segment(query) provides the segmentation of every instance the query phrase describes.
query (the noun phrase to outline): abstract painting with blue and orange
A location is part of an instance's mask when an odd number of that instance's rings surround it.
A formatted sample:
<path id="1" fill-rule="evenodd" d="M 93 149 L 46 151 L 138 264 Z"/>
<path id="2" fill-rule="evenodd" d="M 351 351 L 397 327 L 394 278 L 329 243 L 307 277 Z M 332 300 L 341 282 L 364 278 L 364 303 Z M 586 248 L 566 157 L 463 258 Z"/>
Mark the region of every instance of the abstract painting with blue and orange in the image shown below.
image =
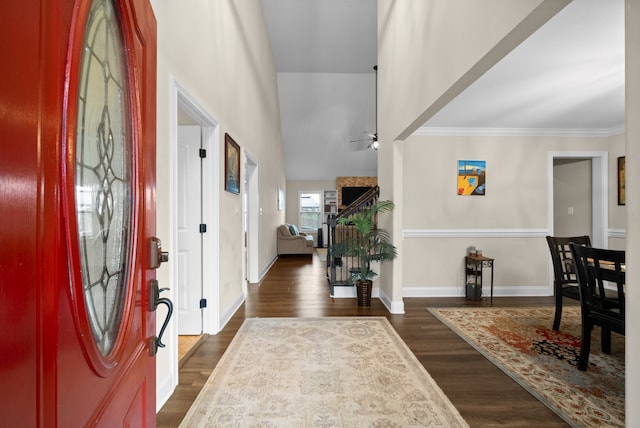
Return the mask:
<path id="1" fill-rule="evenodd" d="M 457 194 L 466 196 L 471 195 L 485 195 L 486 187 L 486 161 L 472 160 L 458 160 L 458 167 Z"/>

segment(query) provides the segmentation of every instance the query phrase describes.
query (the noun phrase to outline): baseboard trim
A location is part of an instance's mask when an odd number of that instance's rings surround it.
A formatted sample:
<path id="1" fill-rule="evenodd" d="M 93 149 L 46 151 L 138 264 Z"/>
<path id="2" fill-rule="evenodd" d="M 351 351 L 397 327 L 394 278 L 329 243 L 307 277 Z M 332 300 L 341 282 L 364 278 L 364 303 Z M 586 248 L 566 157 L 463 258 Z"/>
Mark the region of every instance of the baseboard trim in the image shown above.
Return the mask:
<path id="1" fill-rule="evenodd" d="M 229 308 L 227 311 L 225 311 L 220 320 L 220 332 L 223 329 L 237 311 L 244 302 L 246 297 L 243 293 Z M 217 334 L 218 332 L 213 333 L 209 332 L 204 332 L 211 334 Z"/>
<path id="2" fill-rule="evenodd" d="M 405 314 L 404 300 L 395 301 L 390 298 L 383 290 L 379 290 L 379 298 L 383 304 L 388 310 L 392 314 Z"/>
<path id="3" fill-rule="evenodd" d="M 357 298 L 356 292 L 356 288 L 351 285 L 337 285 L 333 287 L 333 294 L 330 296 L 333 298 Z M 375 296 L 376 290 L 372 288 L 372 297 Z"/>
<path id="4" fill-rule="evenodd" d="M 391 300 L 387 294 L 382 291 L 379 287 L 372 287 L 372 298 L 378 298 L 388 310 L 391 314 L 404 314 L 404 303 L 402 300 L 396 301 Z M 330 297 L 337 298 L 357 298 L 356 290 L 354 286 L 334 286 L 334 294 Z"/>
<path id="5" fill-rule="evenodd" d="M 170 377 L 166 377 L 162 383 L 157 385 L 156 390 L 156 414 L 165 405 L 170 398 L 178 384 L 177 380 L 172 376 L 168 376 Z"/>
<path id="6" fill-rule="evenodd" d="M 276 254 L 269 262 L 266 267 L 262 269 L 259 275 L 259 280 L 258 282 L 262 281 L 269 271 L 273 266 L 278 259 L 278 255 Z"/>
<path id="7" fill-rule="evenodd" d="M 465 297 L 465 288 L 457 286 L 443 286 L 441 287 L 407 287 L 403 288 L 403 298 L 446 297 Z M 537 286 L 504 286 L 498 287 L 494 286 L 493 297 L 532 297 L 549 296 L 553 295 L 553 290 L 546 285 L 541 285 Z M 483 289 L 483 297 L 490 297 L 490 288 L 487 287 Z"/>

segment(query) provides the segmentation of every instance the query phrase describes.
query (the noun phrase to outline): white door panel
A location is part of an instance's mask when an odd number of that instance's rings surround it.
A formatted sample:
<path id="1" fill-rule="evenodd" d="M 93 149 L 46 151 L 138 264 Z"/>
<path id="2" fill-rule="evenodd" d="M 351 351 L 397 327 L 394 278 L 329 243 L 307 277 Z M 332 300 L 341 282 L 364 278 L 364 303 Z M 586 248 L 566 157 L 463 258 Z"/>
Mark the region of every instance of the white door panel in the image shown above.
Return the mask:
<path id="1" fill-rule="evenodd" d="M 178 192 L 177 196 L 178 204 L 178 252 L 177 257 L 178 279 L 178 300 L 177 305 L 178 327 L 178 335 L 193 335 L 202 333 L 202 315 L 200 307 L 200 300 L 202 296 L 202 255 L 201 234 L 199 230 L 201 219 L 201 161 L 199 155 L 199 150 L 201 146 L 201 132 L 199 126 L 179 126 L 178 131 Z"/>

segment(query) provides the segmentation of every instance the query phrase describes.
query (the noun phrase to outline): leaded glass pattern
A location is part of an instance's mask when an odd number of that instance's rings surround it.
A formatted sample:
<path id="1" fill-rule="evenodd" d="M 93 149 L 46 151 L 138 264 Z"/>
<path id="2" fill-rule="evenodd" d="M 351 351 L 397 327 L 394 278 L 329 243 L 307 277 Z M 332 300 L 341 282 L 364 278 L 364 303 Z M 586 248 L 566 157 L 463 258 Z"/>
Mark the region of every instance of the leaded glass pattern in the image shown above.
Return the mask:
<path id="1" fill-rule="evenodd" d="M 113 350 L 123 317 L 124 303 L 127 293 L 127 278 L 131 240 L 132 182 L 132 141 L 124 44 L 119 19 L 112 0 L 93 0 L 86 27 L 79 79 L 75 179 L 76 211 L 84 298 L 93 337 L 101 353 L 106 356 Z"/>

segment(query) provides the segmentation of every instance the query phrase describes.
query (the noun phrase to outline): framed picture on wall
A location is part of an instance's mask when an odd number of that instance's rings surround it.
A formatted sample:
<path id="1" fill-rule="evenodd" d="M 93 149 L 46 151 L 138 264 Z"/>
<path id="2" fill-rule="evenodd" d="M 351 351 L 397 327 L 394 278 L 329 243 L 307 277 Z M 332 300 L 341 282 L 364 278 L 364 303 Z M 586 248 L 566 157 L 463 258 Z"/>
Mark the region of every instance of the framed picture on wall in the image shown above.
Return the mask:
<path id="1" fill-rule="evenodd" d="M 225 133 L 225 190 L 231 193 L 239 194 L 240 186 L 240 147 L 229 135 Z"/>
<path id="2" fill-rule="evenodd" d="M 461 196 L 484 196 L 486 192 L 486 161 L 476 160 L 458 160 L 457 185 L 457 194 Z"/>
<path id="3" fill-rule="evenodd" d="M 625 186 L 625 156 L 617 157 L 617 169 L 618 201 L 618 205 L 626 205 Z"/>

